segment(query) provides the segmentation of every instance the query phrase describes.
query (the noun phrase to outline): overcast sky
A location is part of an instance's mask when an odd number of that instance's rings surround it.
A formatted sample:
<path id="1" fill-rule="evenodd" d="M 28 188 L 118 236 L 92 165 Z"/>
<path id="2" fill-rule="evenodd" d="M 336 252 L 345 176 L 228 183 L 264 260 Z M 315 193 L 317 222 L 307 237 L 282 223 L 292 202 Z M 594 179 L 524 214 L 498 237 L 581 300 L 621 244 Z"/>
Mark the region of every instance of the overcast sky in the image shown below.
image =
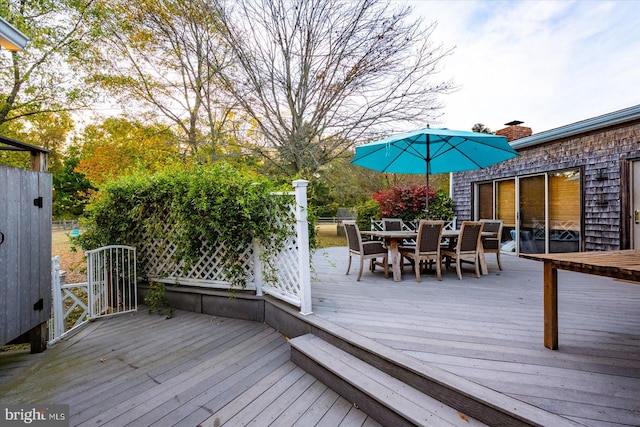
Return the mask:
<path id="1" fill-rule="evenodd" d="M 459 88 L 457 92 L 444 97 L 444 115 L 435 126 L 469 130 L 476 123 L 482 123 L 494 131 L 501 129 L 508 121 L 521 120 L 536 133 L 573 123 L 635 105 L 640 104 L 640 0 L 606 1 L 434 1 L 424 0 L 399 2 L 414 6 L 414 14 L 423 16 L 426 23 L 437 21 L 437 27 L 433 35 L 434 42 L 455 48 L 453 55 L 445 59 L 441 78 L 451 78 Z"/>

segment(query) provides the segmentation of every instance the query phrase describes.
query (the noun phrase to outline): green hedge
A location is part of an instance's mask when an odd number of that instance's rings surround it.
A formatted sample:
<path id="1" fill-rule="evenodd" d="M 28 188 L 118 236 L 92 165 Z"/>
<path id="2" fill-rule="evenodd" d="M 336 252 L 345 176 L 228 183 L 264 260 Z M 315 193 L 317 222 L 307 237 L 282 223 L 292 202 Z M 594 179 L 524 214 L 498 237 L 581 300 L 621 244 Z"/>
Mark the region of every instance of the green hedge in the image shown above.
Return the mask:
<path id="1" fill-rule="evenodd" d="M 186 270 L 201 256 L 203 237 L 209 242 L 224 243 L 228 250 L 224 260 L 226 278 L 235 286 L 244 287 L 246 283 L 245 273 L 239 260 L 243 251 L 256 239 L 261 241 L 267 255 L 280 249 L 287 235 L 290 223 L 280 223 L 275 220 L 280 212 L 288 212 L 285 207 L 291 199 L 271 194 L 281 189 L 255 175 L 223 163 L 214 166 L 167 170 L 153 175 L 136 175 L 125 177 L 107 185 L 100 195 L 87 208 L 84 224 L 86 230 L 77 238 L 77 243 L 85 250 L 107 245 L 120 244 L 136 246 L 136 239 L 144 233 L 153 236 L 165 236 L 164 225 L 167 221 L 173 224 L 170 240 L 178 245 L 175 255 L 176 261 L 185 261 Z"/>

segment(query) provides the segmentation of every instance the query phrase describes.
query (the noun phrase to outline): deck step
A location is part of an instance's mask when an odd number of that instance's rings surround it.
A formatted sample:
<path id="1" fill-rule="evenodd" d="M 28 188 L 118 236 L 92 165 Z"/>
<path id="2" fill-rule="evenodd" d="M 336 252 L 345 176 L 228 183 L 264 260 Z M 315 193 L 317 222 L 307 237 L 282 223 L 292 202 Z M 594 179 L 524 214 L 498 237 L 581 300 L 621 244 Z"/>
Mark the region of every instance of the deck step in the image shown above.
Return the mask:
<path id="1" fill-rule="evenodd" d="M 442 425 L 483 426 L 484 424 L 454 409 L 410 386 L 316 336 L 308 334 L 290 340 L 291 350 L 291 359 L 297 364 L 382 424 L 395 426 L 410 425 L 438 426 Z"/>

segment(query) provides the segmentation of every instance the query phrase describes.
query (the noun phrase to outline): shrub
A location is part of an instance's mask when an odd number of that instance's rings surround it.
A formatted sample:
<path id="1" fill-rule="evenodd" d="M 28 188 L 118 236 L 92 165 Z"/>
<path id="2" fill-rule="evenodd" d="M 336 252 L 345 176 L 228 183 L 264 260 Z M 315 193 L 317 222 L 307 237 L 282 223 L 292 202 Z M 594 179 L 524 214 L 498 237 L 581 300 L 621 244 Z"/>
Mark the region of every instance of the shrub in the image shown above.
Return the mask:
<path id="1" fill-rule="evenodd" d="M 371 219 L 375 219 L 380 217 L 380 207 L 378 203 L 374 200 L 369 200 L 357 206 L 356 210 L 357 212 L 357 223 L 360 230 L 370 230 L 371 226 Z"/>
<path id="2" fill-rule="evenodd" d="M 267 254 L 279 250 L 288 234 L 289 223 L 276 221 L 279 212 L 288 212 L 285 208 L 288 200 L 271 194 L 275 189 L 272 184 L 254 175 L 223 163 L 210 167 L 197 167 L 189 169 L 171 169 L 152 175 L 139 174 L 122 178 L 107 185 L 99 198 L 94 200 L 87 209 L 86 230 L 76 241 L 85 250 L 113 244 L 122 244 L 136 246 L 136 240 L 143 234 L 160 237 L 170 233 L 170 240 L 178 245 L 174 255 L 176 262 L 185 261 L 185 271 L 201 256 L 203 240 L 225 244 L 227 251 L 222 261 L 225 266 L 225 275 L 232 285 L 242 287 L 246 284 L 246 273 L 239 261 L 246 248 L 256 239 L 261 241 Z M 164 226 L 167 222 L 173 225 L 167 231 Z"/>
<path id="3" fill-rule="evenodd" d="M 401 218 L 405 221 L 408 221 L 425 218 L 426 199 L 427 195 L 426 186 L 414 185 L 409 186 L 394 186 L 387 190 L 381 190 L 374 193 L 373 198 L 379 205 L 379 209 L 382 217 L 397 218 Z M 454 214 L 453 207 L 453 203 L 444 190 L 441 189 L 437 191 L 430 187 L 428 192 L 429 200 L 429 215 L 430 219 L 441 219 L 448 220 L 452 219 Z"/>
<path id="4" fill-rule="evenodd" d="M 455 213 L 453 201 L 444 189 L 438 189 L 433 197 L 430 198 L 429 203 L 429 215 L 430 219 L 438 220 L 442 220 L 449 221 L 453 219 Z"/>

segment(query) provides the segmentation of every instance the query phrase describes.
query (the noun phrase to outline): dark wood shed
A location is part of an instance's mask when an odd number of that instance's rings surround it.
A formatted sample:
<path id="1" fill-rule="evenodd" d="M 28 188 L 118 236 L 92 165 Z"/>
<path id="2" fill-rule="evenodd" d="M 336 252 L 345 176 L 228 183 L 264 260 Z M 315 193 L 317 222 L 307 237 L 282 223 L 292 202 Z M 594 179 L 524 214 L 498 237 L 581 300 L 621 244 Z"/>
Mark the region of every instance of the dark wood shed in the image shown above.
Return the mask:
<path id="1" fill-rule="evenodd" d="M 0 136 L 0 150 L 27 151 L 31 156 L 31 170 L 27 170 L 0 165 L 0 344 L 20 342 L 31 342 L 31 352 L 40 352 L 46 349 L 47 335 L 47 323 L 51 316 L 51 229 L 52 207 L 52 177 L 47 171 L 47 158 L 48 150 L 5 137 Z"/>

